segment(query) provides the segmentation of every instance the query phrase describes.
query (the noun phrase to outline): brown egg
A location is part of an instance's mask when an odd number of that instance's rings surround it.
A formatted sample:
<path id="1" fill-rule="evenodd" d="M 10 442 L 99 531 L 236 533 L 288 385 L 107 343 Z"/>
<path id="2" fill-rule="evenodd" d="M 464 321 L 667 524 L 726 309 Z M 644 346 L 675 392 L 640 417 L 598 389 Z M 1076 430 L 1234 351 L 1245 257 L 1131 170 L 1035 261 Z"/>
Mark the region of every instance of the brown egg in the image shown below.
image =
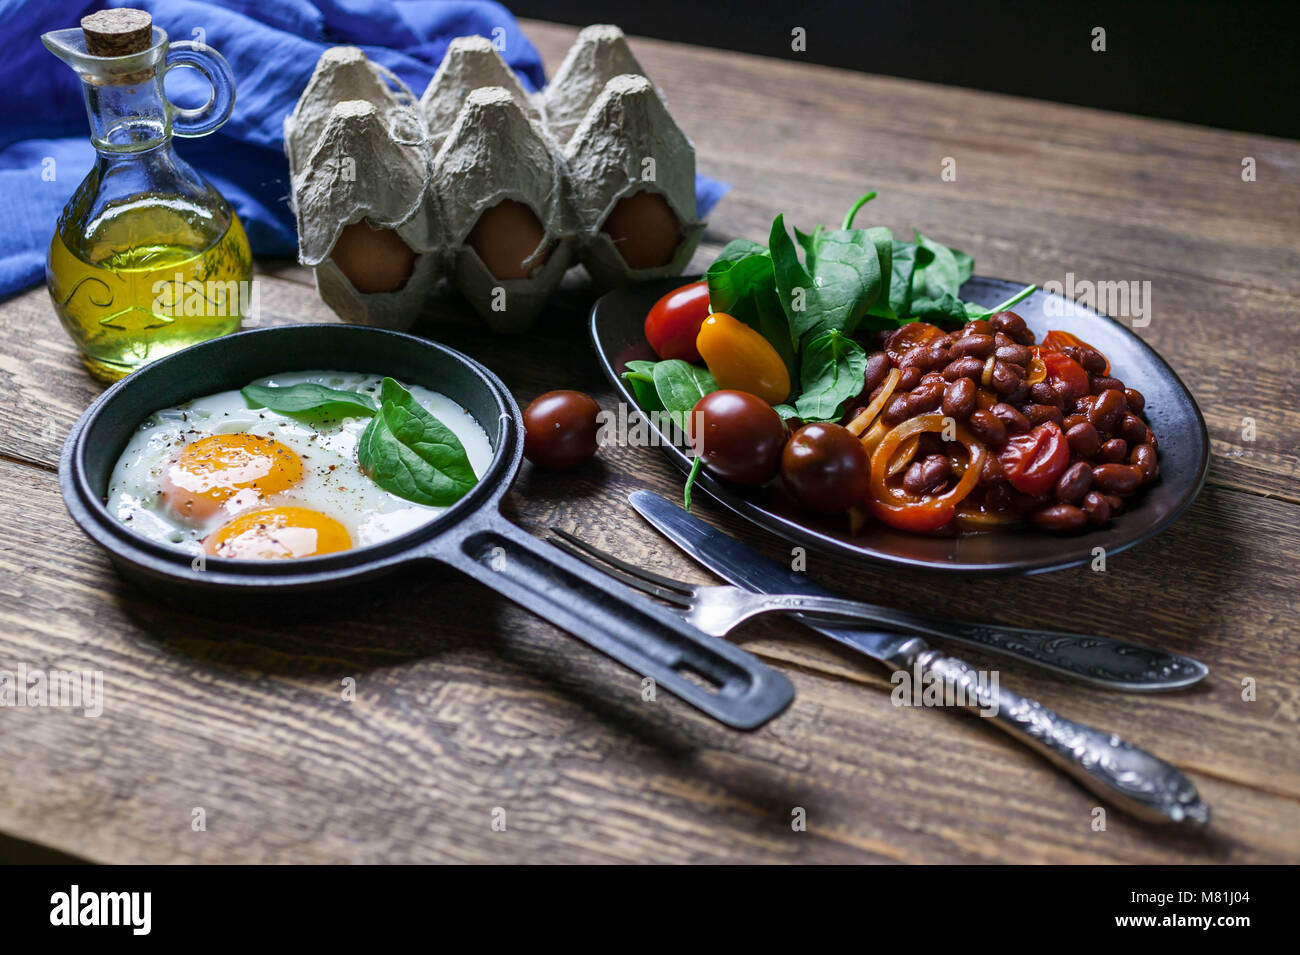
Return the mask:
<path id="1" fill-rule="evenodd" d="M 682 240 L 679 220 L 665 198 L 657 193 L 642 191 L 623 198 L 614 206 L 606 220 L 602 230 L 609 235 L 628 266 L 634 269 L 652 268 L 668 265 Z"/>
<path id="2" fill-rule="evenodd" d="M 533 262 L 526 266 L 524 262 L 540 245 L 545 235 L 543 227 L 535 212 L 526 204 L 510 199 L 506 199 L 481 213 L 469 235 L 467 241 L 494 277 L 500 280 L 524 279 L 547 261 L 551 250 L 547 249 Z"/>
<path id="3" fill-rule="evenodd" d="M 375 228 L 364 219 L 344 227 L 331 252 L 331 258 L 357 291 L 365 294 L 397 291 L 406 283 L 413 271 L 416 254 L 394 230 L 386 228 Z"/>

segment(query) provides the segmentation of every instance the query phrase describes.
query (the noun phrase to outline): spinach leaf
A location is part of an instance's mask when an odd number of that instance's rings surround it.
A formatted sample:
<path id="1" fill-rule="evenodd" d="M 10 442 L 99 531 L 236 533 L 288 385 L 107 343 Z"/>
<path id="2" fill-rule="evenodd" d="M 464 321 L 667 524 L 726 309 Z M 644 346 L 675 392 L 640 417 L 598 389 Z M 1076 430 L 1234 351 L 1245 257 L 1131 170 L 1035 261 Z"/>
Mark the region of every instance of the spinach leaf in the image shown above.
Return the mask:
<path id="1" fill-rule="evenodd" d="M 803 351 L 802 370 L 805 388 L 795 403 L 795 413 L 806 421 L 824 421 L 837 420 L 841 415 L 846 402 L 861 392 L 864 383 L 867 361 L 866 353 L 857 343 L 833 330 L 810 341 Z"/>
<path id="2" fill-rule="evenodd" d="M 809 265 L 801 264 L 796 246 L 786 231 L 782 215 L 778 215 L 772 225 L 769 243 L 778 293 L 796 340 L 800 344 L 834 330 L 847 335 L 853 331 L 881 293 L 881 272 L 876 243 L 864 230 L 817 231 L 803 238 Z"/>
<path id="3" fill-rule="evenodd" d="M 381 487 L 404 499 L 431 506 L 448 506 L 459 500 L 478 482 L 463 446 L 455 434 L 426 409 L 399 383 L 387 377 L 382 382 L 380 408 L 363 433 L 358 445 L 358 462 L 367 475 Z"/>
<path id="4" fill-rule="evenodd" d="M 672 359 L 655 363 L 652 376 L 658 398 L 677 426 L 685 430 L 688 416 L 701 397 L 719 389 L 716 382 L 706 369 L 699 368 L 679 359 Z"/>
<path id="5" fill-rule="evenodd" d="M 653 369 L 656 362 L 645 360 L 634 360 L 626 363 L 625 370 L 620 376 L 631 388 L 641 409 L 648 412 L 664 411 L 663 405 L 658 396 L 653 379 Z"/>
<path id="6" fill-rule="evenodd" d="M 305 382 L 287 386 L 267 386 L 251 384 L 241 389 L 241 395 L 254 407 L 264 407 L 274 411 L 290 414 L 308 412 L 332 413 L 342 416 L 370 416 L 376 413 L 371 398 L 358 392 L 338 390 L 317 384 Z"/>
<path id="7" fill-rule="evenodd" d="M 793 383 L 797 381 L 796 347 L 787 318 L 777 294 L 771 256 L 763 245 L 747 240 L 734 240 L 726 246 L 704 274 L 709 288 L 711 310 L 730 314 L 758 332 L 775 348 L 786 366 Z"/>
<path id="8" fill-rule="evenodd" d="M 961 323 L 966 321 L 965 307 L 959 297 L 959 290 L 963 280 L 962 276 L 969 262 L 959 261 L 951 249 L 926 237 L 918 232 L 914 232 L 918 253 L 917 265 L 913 273 L 908 311 L 908 317 L 930 322 Z"/>

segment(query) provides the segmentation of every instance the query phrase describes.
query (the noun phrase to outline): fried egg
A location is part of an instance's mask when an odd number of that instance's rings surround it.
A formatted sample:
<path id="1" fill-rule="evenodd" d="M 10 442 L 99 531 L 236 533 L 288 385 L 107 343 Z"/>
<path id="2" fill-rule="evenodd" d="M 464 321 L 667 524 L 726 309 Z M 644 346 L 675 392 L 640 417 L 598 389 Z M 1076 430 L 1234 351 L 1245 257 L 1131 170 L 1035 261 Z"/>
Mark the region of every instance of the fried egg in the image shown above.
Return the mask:
<path id="1" fill-rule="evenodd" d="M 366 475 L 357 462 L 357 442 L 371 420 L 368 416 L 342 416 L 312 412 L 289 414 L 252 407 L 237 389 L 204 397 L 152 414 L 133 435 L 112 471 L 105 503 L 113 515 L 144 537 L 191 552 L 236 559 L 276 559 L 315 556 L 371 545 L 421 526 L 447 510 L 405 500 L 381 488 Z M 492 448 L 484 430 L 467 411 L 437 391 L 407 385 L 413 397 L 458 436 L 476 476 L 481 477 L 492 460 Z M 250 383 L 280 388 L 306 382 L 377 397 L 382 376 L 314 370 L 273 376 Z"/>

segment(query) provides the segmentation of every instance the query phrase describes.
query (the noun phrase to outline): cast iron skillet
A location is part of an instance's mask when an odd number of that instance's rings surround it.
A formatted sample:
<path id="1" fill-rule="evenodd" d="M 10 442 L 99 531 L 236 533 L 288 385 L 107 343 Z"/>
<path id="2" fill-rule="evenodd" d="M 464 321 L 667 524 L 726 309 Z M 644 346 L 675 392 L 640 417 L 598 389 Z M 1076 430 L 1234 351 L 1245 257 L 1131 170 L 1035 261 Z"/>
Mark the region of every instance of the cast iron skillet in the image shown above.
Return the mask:
<path id="1" fill-rule="evenodd" d="M 732 644 L 696 631 L 668 612 L 503 519 L 498 506 L 519 468 L 522 454 L 520 413 L 511 395 L 497 378 L 472 359 L 441 345 L 390 331 L 347 325 L 298 325 L 253 330 L 200 344 L 147 366 L 109 388 L 82 415 L 64 444 L 59 471 L 61 490 L 72 517 L 93 540 L 106 549 L 124 577 L 174 598 L 234 601 L 256 596 L 288 603 L 306 593 L 366 582 L 415 562 L 434 562 L 454 567 L 598 649 L 729 726 L 752 730 L 782 712 L 794 697 L 791 682 Z M 210 558 L 200 567 L 191 554 L 140 537 L 109 513 L 103 502 L 111 471 L 132 433 L 151 413 L 204 395 L 242 387 L 255 378 L 309 368 L 383 374 L 440 391 L 466 408 L 488 433 L 495 455 L 478 485 L 451 509 L 423 527 L 386 542 L 331 555 L 297 560 L 257 561 Z"/>
<path id="2" fill-rule="evenodd" d="M 1206 425 L 1189 391 L 1169 365 L 1133 331 L 1111 318 L 1040 290 L 1014 308 L 1039 339 L 1052 328 L 1070 331 L 1101 350 L 1111 360 L 1113 375 L 1142 392 L 1146 400 L 1145 414 L 1159 441 L 1160 478 L 1132 499 L 1125 511 L 1105 526 L 1069 535 L 1053 534 L 1032 529 L 949 536 L 912 534 L 871 521 L 856 537 L 848 532 L 847 519 L 818 519 L 795 507 L 774 485 L 748 489 L 719 480 L 702 470 L 695 485 L 751 522 L 787 540 L 842 559 L 969 574 L 1038 573 L 1094 561 L 1098 546 L 1111 556 L 1162 531 L 1191 504 L 1204 483 L 1210 458 Z M 642 283 L 608 293 L 593 306 L 590 331 L 603 370 L 624 401 L 636 408 L 635 397 L 619 376 L 628 361 L 655 358 L 642 332 L 647 312 L 658 298 L 689 280 L 685 277 Z M 1007 299 L 1025 284 L 976 276 L 962 286 L 962 299 L 991 306 Z M 677 467 L 688 472 L 692 460 L 661 433 L 660 445 Z"/>

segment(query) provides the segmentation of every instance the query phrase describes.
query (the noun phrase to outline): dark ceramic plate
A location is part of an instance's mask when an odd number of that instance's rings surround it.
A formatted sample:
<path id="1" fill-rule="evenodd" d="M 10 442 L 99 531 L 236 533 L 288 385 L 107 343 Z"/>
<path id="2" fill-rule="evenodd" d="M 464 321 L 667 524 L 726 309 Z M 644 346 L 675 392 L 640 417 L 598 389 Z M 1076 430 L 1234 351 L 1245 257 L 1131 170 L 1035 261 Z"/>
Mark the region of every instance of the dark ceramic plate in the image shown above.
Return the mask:
<path id="1" fill-rule="evenodd" d="M 1112 374 L 1143 393 L 1146 400 L 1145 414 L 1160 443 L 1161 477 L 1131 501 L 1128 509 L 1106 526 L 1062 537 L 1028 528 L 992 533 L 930 536 L 910 534 L 871 521 L 857 536 L 850 536 L 844 519 L 820 519 L 798 511 L 773 487 L 742 488 L 701 473 L 695 485 L 737 513 L 786 540 L 847 559 L 967 573 L 1036 573 L 1078 565 L 1092 560 L 1096 546 L 1113 555 L 1162 531 L 1190 505 L 1203 485 L 1208 467 L 1208 437 L 1205 423 L 1191 395 L 1176 373 L 1137 335 L 1119 322 L 1040 290 L 1015 308 L 1039 339 L 1051 328 L 1068 330 L 1103 351 L 1112 363 Z M 604 371 L 624 401 L 635 408 L 635 398 L 619 377 L 627 361 L 656 358 L 644 338 L 643 323 L 648 310 L 659 297 L 687 280 L 678 278 L 644 283 L 609 293 L 598 300 L 591 314 L 591 335 Z M 1009 297 L 1024 284 L 975 276 L 962 288 L 963 299 L 993 306 Z M 690 459 L 662 435 L 660 445 L 680 470 L 689 471 Z"/>

